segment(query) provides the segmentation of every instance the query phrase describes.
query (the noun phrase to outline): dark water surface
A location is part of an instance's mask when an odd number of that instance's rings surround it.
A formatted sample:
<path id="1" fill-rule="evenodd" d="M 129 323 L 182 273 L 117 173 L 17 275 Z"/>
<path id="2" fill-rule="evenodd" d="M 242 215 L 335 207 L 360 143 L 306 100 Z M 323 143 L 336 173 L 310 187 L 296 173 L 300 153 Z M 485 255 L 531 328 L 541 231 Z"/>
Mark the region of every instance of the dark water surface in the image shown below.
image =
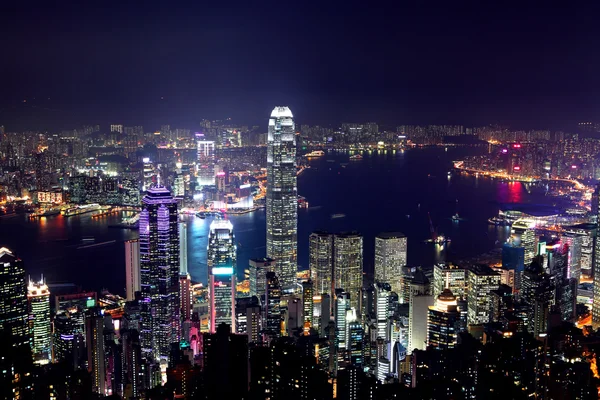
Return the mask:
<path id="1" fill-rule="evenodd" d="M 466 155 L 486 151 L 481 148 L 456 149 L 431 148 L 410 150 L 403 152 L 384 152 L 365 154 L 362 161 L 348 161 L 349 154 L 332 153 L 311 162 L 311 167 L 298 178 L 299 194 L 307 198 L 311 208 L 299 210 L 298 237 L 299 266 L 308 268 L 308 236 L 313 230 L 322 229 L 334 232 L 356 230 L 364 235 L 364 270 L 373 271 L 374 236 L 381 231 L 400 231 L 408 235 L 408 264 L 428 266 L 438 260 L 452 260 L 478 255 L 500 245 L 508 233 L 508 228 L 488 225 L 487 219 L 497 214 L 501 203 L 553 204 L 554 200 L 544 196 L 543 190 L 520 183 L 508 183 L 481 177 L 466 176 L 455 173 L 448 177 L 452 161 Z M 28 273 L 36 279 L 42 272 L 49 283 L 72 282 L 88 290 L 106 288 L 116 293 L 124 293 L 124 241 L 138 236 L 136 231 L 114 229 L 107 226 L 120 221 L 120 215 L 97 220 L 89 214 L 70 218 L 58 216 L 33 220 L 21 215 L 0 218 L 0 246 L 6 246 L 23 259 Z M 231 217 L 238 246 L 238 271 L 241 276 L 249 258 L 265 256 L 265 211 L 261 210 L 253 213 Z M 188 262 L 193 281 L 206 282 L 206 253 L 208 228 L 212 219 L 185 218 L 188 224 Z M 442 252 L 423 241 L 431 237 L 428 212 L 437 231 L 450 237 L 452 241 Z M 105 245 L 81 248 L 81 238 L 91 236 Z M 450 216 L 458 212 L 462 221 L 453 223 Z M 343 218 L 332 219 L 331 214 L 346 214 Z"/>

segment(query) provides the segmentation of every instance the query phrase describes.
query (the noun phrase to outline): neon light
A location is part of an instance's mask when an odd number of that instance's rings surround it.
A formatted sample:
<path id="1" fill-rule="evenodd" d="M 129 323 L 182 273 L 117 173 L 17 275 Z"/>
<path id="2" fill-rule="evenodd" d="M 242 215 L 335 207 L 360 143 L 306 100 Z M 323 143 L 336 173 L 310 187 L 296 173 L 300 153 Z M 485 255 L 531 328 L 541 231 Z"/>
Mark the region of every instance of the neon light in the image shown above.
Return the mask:
<path id="1" fill-rule="evenodd" d="M 521 148 L 521 144 L 513 144 L 513 147 L 516 148 Z"/>
<path id="2" fill-rule="evenodd" d="M 572 165 L 571 168 L 573 169 L 577 169 L 577 166 L 576 165 Z"/>
<path id="3" fill-rule="evenodd" d="M 502 149 L 502 153 L 504 154 L 508 153 L 508 149 Z"/>
<path id="4" fill-rule="evenodd" d="M 520 171 L 521 167 L 520 169 L 520 166 L 514 166 L 513 170 L 514 169 L 516 171 Z"/>
<path id="5" fill-rule="evenodd" d="M 215 275 L 233 275 L 233 267 L 213 267 L 212 270 L 212 274 Z"/>

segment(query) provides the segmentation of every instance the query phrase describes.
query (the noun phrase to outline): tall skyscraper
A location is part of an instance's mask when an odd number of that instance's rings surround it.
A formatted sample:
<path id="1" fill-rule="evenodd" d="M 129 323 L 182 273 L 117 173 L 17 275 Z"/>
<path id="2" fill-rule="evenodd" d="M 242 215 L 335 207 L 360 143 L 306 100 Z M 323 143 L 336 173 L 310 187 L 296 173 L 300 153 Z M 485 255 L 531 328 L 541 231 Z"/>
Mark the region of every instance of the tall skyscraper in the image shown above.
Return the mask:
<path id="1" fill-rule="evenodd" d="M 600 229 L 596 229 L 596 234 L 594 235 L 593 250 L 593 265 L 592 269 L 593 283 L 593 295 L 592 318 L 592 324 L 594 329 L 598 329 L 600 326 Z M 591 214 L 595 216 L 596 221 L 600 221 L 600 185 L 599 183 L 593 197 Z"/>
<path id="2" fill-rule="evenodd" d="M 51 358 L 51 331 L 50 308 L 50 293 L 43 279 L 38 282 L 29 281 L 27 299 L 28 299 L 29 321 L 30 330 L 32 334 L 32 351 L 35 363 L 42 365 L 49 363 Z"/>
<path id="3" fill-rule="evenodd" d="M 313 299 L 314 293 L 314 289 L 313 282 L 310 280 L 302 283 L 302 292 L 303 314 L 304 326 L 306 327 L 308 323 L 308 329 L 314 325 L 314 317 L 313 319 L 314 307 Z"/>
<path id="4" fill-rule="evenodd" d="M 30 344 L 30 339 L 28 325 L 28 312 L 27 289 L 25 278 L 25 273 L 22 260 L 14 255 L 9 249 L 2 247 L 0 251 L 0 326 L 5 330 L 10 332 L 12 337 L 13 346 L 22 346 Z"/>
<path id="5" fill-rule="evenodd" d="M 135 239 L 133 240 L 129 240 L 125 242 L 126 274 L 126 297 L 127 301 L 133 301 L 135 298 L 135 292 L 141 290 L 140 279 L 140 253 L 139 240 Z"/>
<path id="6" fill-rule="evenodd" d="M 363 238 L 358 232 L 350 232 L 348 233 L 336 234 L 334 237 L 334 253 L 333 257 L 334 263 L 334 285 L 336 289 L 342 289 L 350 294 L 350 307 L 359 310 L 360 297 L 363 280 Z"/>
<path id="7" fill-rule="evenodd" d="M 457 343 L 457 331 L 460 315 L 457 306 L 457 298 L 453 294 L 450 289 L 444 289 L 440 295 L 436 299 L 435 306 L 430 306 L 428 312 L 428 331 L 427 335 L 428 339 L 427 345 L 442 350 L 453 348 Z"/>
<path id="8" fill-rule="evenodd" d="M 92 379 L 92 387 L 94 392 L 102 396 L 106 396 L 106 374 L 105 353 L 104 338 L 103 334 L 104 330 L 104 319 L 100 307 L 93 307 L 87 311 L 85 319 L 86 329 L 86 342 L 88 361 L 88 371 L 91 375 Z"/>
<path id="9" fill-rule="evenodd" d="M 376 235 L 375 242 L 375 278 L 376 282 L 388 283 L 391 287 L 391 290 L 396 293 L 401 293 L 400 285 L 403 266 L 407 265 L 407 238 L 401 232 L 387 232 Z"/>
<path id="10" fill-rule="evenodd" d="M 265 305 L 266 279 L 267 272 L 274 272 L 275 266 L 276 264 L 274 260 L 266 258 L 249 259 L 249 273 L 250 295 L 258 297 L 261 305 Z"/>
<path id="11" fill-rule="evenodd" d="M 468 271 L 467 276 L 468 312 L 467 321 L 469 325 L 476 325 L 490 322 L 490 292 L 499 288 L 501 277 L 487 265 L 479 264 L 471 267 Z"/>
<path id="12" fill-rule="evenodd" d="M 287 107 L 276 107 L 271 114 L 268 127 L 266 211 L 267 226 L 267 257 L 274 259 L 277 263 L 276 272 L 280 280 L 282 288 L 287 291 L 296 290 L 297 281 L 296 277 L 297 269 L 297 211 L 298 205 L 296 167 L 296 145 L 295 128 L 292 111 Z"/>
<path id="13" fill-rule="evenodd" d="M 188 272 L 187 253 L 187 224 L 183 222 L 179 222 L 180 248 L 180 275 L 179 279 L 180 283 L 180 305 L 182 321 L 186 321 L 191 320 L 192 304 L 192 297 L 191 278 Z"/>
<path id="14" fill-rule="evenodd" d="M 377 337 L 389 340 L 388 329 L 388 319 L 390 312 L 390 304 L 391 286 L 389 283 L 375 282 L 375 312 L 377 324 Z"/>
<path id="15" fill-rule="evenodd" d="M 232 223 L 228 220 L 214 220 L 210 226 L 207 258 L 209 278 L 209 288 L 210 304 L 209 308 L 210 318 L 210 330 L 213 334 L 219 325 L 223 323 L 229 325 L 232 332 L 236 332 L 235 323 L 235 302 L 237 247 L 235 241 Z"/>
<path id="16" fill-rule="evenodd" d="M 214 168 L 215 164 L 215 141 L 199 140 L 197 143 L 198 171 L 198 184 L 202 186 L 215 184 L 215 172 Z"/>
<path id="17" fill-rule="evenodd" d="M 333 283 L 333 235 L 327 232 L 318 231 L 312 233 L 309 237 L 309 266 L 314 285 L 314 292 L 319 295 L 325 293 L 332 297 L 334 292 Z"/>
<path id="18" fill-rule="evenodd" d="M 168 359 L 171 343 L 179 342 L 180 334 L 180 321 L 179 276 L 180 272 L 179 259 L 180 258 L 177 203 L 168 190 L 163 187 L 151 187 L 143 199 L 139 222 L 140 267 L 141 289 L 144 305 L 142 315 L 142 328 L 141 337 L 142 351 L 145 358 L 152 356 L 155 360 Z"/>
<path id="19" fill-rule="evenodd" d="M 281 286 L 277 275 L 273 272 L 267 272 L 266 277 L 266 300 L 264 309 L 265 311 L 265 316 L 263 319 L 265 322 L 265 330 L 274 337 L 279 337 L 281 334 L 281 324 L 282 320 L 281 311 Z"/>
<path id="20" fill-rule="evenodd" d="M 433 295 L 436 300 L 445 289 L 449 289 L 457 298 L 466 299 L 466 282 L 467 270 L 457 265 L 443 263 L 445 264 L 437 264 L 434 266 L 433 285 Z"/>
<path id="21" fill-rule="evenodd" d="M 421 269 L 417 269 L 410 283 L 409 306 L 409 322 L 408 349 L 411 353 L 414 349 L 425 350 L 427 342 L 427 312 L 430 306 L 434 305 L 434 299 L 431 293 L 431 284 L 429 280 L 425 275 Z"/>

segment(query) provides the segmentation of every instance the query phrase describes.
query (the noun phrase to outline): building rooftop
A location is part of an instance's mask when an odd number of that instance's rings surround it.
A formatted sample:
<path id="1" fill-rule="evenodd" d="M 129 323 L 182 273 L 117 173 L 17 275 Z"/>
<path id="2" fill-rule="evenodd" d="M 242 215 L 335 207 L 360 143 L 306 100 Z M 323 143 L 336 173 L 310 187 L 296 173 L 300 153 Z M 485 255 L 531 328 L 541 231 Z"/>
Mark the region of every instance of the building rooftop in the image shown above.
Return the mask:
<path id="1" fill-rule="evenodd" d="M 284 118 L 286 117 L 293 118 L 293 115 L 289 107 L 285 106 L 278 106 L 273 109 L 273 110 L 271 114 L 271 118 Z"/>

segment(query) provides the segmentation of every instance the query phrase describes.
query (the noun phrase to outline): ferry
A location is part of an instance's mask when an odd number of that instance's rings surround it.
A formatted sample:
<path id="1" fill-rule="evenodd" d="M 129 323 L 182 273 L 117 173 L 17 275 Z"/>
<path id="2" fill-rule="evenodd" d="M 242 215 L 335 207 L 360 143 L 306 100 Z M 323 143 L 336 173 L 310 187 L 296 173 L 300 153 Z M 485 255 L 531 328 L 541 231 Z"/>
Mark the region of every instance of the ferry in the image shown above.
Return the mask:
<path id="1" fill-rule="evenodd" d="M 510 226 L 511 224 L 511 222 L 509 220 L 497 217 L 493 217 L 488 219 L 488 223 L 492 225 L 501 226 Z"/>
<path id="2" fill-rule="evenodd" d="M 305 157 L 309 158 L 314 157 L 320 157 L 325 155 L 325 152 L 321 150 L 317 150 L 306 154 Z"/>
<path id="3" fill-rule="evenodd" d="M 39 209 L 38 211 L 31 214 L 30 217 L 31 218 L 47 217 L 50 216 L 59 215 L 62 211 L 58 208 L 52 208 L 50 209 Z"/>
<path id="4" fill-rule="evenodd" d="M 86 205 L 83 205 L 69 208 L 61 211 L 62 214 L 67 217 L 72 216 L 78 215 L 95 211 L 101 210 L 101 206 L 98 204 L 90 204 Z"/>
<path id="5" fill-rule="evenodd" d="M 363 156 L 359 154 L 357 154 L 352 156 L 348 159 L 353 160 L 362 160 L 363 158 Z"/>

